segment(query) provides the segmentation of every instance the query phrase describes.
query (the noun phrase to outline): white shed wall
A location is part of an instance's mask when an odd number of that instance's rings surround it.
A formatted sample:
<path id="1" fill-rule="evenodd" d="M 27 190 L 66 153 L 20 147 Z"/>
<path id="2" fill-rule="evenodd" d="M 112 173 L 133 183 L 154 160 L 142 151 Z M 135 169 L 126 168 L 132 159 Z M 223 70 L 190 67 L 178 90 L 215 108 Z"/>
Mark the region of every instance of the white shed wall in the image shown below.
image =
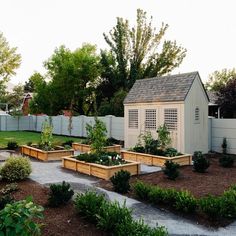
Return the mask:
<path id="1" fill-rule="evenodd" d="M 154 130 L 145 129 L 145 110 L 148 109 L 156 109 L 157 113 L 157 117 L 156 126 L 157 128 L 164 123 L 164 109 L 167 108 L 177 108 L 178 112 L 178 122 L 177 133 L 172 132 L 172 140 L 176 140 L 178 140 L 175 142 L 173 141 L 172 146 L 178 149 L 178 151 L 183 152 L 184 150 L 184 132 L 183 134 L 184 126 L 184 105 L 183 103 L 175 102 L 167 102 L 163 103 L 149 103 L 129 104 L 125 104 L 124 115 L 125 113 L 125 130 L 124 128 L 125 134 L 125 148 L 128 148 L 133 147 L 137 144 L 139 135 L 144 132 L 147 131 L 151 131 L 153 137 L 157 139 L 157 134 L 156 129 Z M 128 121 L 128 110 L 130 109 L 138 109 L 138 127 L 137 129 L 131 128 L 129 128 Z"/>
<path id="2" fill-rule="evenodd" d="M 201 83 L 200 78 L 194 80 L 193 84 L 185 100 L 185 125 L 184 130 L 185 138 L 184 136 L 185 141 L 185 145 L 184 152 L 192 154 L 195 151 L 201 151 L 204 153 L 208 152 L 208 101 L 205 92 Z M 197 106 L 199 109 L 200 121 L 199 123 L 195 122 L 195 109 Z"/>

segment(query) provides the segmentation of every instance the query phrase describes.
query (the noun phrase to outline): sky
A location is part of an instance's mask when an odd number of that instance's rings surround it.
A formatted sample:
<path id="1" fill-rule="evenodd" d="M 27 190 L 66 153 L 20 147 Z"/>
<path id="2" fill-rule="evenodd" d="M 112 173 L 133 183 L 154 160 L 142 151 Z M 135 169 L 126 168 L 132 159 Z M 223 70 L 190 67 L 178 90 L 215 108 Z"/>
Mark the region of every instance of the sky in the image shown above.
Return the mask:
<path id="1" fill-rule="evenodd" d="M 18 48 L 18 52 L 22 55 L 22 63 L 16 74 L 11 80 L 14 84 L 23 83 L 36 71 L 44 73 L 43 62 L 47 60 L 53 53 L 56 48 L 63 44 L 68 48 L 72 50 L 81 47 L 84 42 L 89 43 L 96 44 L 98 49 L 107 47 L 103 37 L 103 32 L 108 33 L 116 23 L 116 17 L 122 17 L 128 19 L 131 25 L 135 25 L 136 11 L 139 7 L 146 11 L 148 16 L 153 16 L 153 25 L 158 29 L 162 22 L 167 23 L 169 27 L 165 35 L 165 39 L 172 40 L 176 40 L 178 44 L 187 49 L 187 55 L 181 65 L 171 73 L 182 73 L 194 71 L 199 71 L 201 77 L 204 83 L 210 74 L 216 70 L 220 70 L 224 68 L 230 69 L 236 66 L 235 62 L 236 46 L 236 13 L 235 15 L 236 4 L 236 0 L 115 0 L 23 0 L 0 0 L 0 30 L 7 39 L 10 45 Z"/>

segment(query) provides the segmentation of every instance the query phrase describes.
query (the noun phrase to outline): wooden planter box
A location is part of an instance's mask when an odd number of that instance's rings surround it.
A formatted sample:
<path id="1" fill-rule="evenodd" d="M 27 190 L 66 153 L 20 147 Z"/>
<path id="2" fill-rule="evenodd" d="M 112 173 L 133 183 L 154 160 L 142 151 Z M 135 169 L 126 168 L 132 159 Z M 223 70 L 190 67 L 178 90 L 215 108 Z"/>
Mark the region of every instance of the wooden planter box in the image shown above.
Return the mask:
<path id="1" fill-rule="evenodd" d="M 108 180 L 117 172 L 121 170 L 125 170 L 130 172 L 132 176 L 133 175 L 138 175 L 140 172 L 140 164 L 139 162 L 127 161 L 129 163 L 120 165 L 112 166 L 106 166 L 98 164 L 93 163 L 89 163 L 82 161 L 77 160 L 74 158 L 69 157 L 65 157 L 63 158 L 62 159 L 62 165 L 64 168 L 80 172 L 81 173 L 98 177 L 103 179 Z"/>
<path id="2" fill-rule="evenodd" d="M 72 148 L 77 151 L 77 150 L 81 152 L 90 152 L 91 150 L 91 146 L 86 144 L 76 143 L 77 142 L 73 143 L 72 144 Z M 114 145 L 110 146 L 104 147 L 104 151 L 111 152 L 115 152 L 120 153 L 121 151 L 121 145 Z"/>
<path id="3" fill-rule="evenodd" d="M 121 150 L 121 155 L 123 159 L 128 160 L 140 162 L 144 164 L 158 166 L 164 166 L 165 162 L 169 160 L 170 161 L 177 163 L 182 166 L 185 165 L 192 165 L 192 156 L 189 154 L 184 154 L 179 156 L 173 157 L 168 157 L 153 155 L 128 151 L 123 150 L 122 152 Z"/>
<path id="4" fill-rule="evenodd" d="M 50 161 L 61 160 L 63 156 L 64 157 L 73 156 L 74 154 L 74 150 L 72 149 L 66 150 L 62 150 L 46 151 L 33 147 L 25 145 L 21 146 L 21 154 L 36 158 L 43 161 Z"/>

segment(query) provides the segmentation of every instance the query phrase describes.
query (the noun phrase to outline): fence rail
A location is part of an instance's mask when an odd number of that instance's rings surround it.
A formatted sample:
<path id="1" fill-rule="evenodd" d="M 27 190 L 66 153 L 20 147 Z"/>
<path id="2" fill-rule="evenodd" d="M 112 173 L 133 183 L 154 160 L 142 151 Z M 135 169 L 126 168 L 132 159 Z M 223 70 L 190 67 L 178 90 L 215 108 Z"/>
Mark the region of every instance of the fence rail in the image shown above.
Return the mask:
<path id="1" fill-rule="evenodd" d="M 87 137 L 86 129 L 86 123 L 94 124 L 94 117 L 82 116 L 73 116 L 70 123 L 70 118 L 65 116 L 52 116 L 53 134 L 83 137 Z M 44 120 L 50 118 L 47 116 L 23 116 L 19 117 L 5 116 L 0 116 L 0 131 L 36 131 L 40 132 L 42 128 L 42 124 Z M 105 123 L 107 130 L 107 136 L 114 138 L 118 140 L 124 140 L 124 117 L 117 117 L 110 115 L 102 117 L 97 117 Z"/>

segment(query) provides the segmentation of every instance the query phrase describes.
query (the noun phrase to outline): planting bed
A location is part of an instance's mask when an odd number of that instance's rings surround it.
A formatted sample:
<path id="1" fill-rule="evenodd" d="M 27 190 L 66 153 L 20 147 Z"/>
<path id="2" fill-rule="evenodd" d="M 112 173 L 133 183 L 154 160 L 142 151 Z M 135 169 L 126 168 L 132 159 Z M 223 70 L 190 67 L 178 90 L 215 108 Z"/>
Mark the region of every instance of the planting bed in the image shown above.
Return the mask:
<path id="1" fill-rule="evenodd" d="M 229 189 L 229 187 L 236 183 L 236 165 L 232 168 L 224 168 L 219 165 L 217 156 L 209 160 L 211 164 L 207 172 L 208 173 L 198 173 L 192 171 L 192 166 L 184 166 L 180 167 L 180 176 L 175 181 L 167 179 L 163 172 L 157 172 L 149 174 L 140 175 L 136 177 L 131 177 L 131 183 L 135 183 L 138 179 L 145 183 L 158 186 L 162 188 L 173 188 L 179 190 L 187 190 L 191 192 L 196 198 L 204 197 L 210 194 L 217 196 L 222 195 L 224 191 Z M 199 223 L 204 225 L 217 227 L 220 226 L 224 226 L 232 222 L 232 220 L 226 219 L 222 219 L 219 221 L 212 221 L 208 219 L 205 215 L 199 214 L 183 214 L 174 210 L 166 205 L 158 205 L 163 209 L 170 210 L 177 214 L 179 214 L 198 222 Z M 99 182 L 99 186 L 112 191 L 113 190 L 111 182 L 102 180 Z M 133 190 L 131 189 L 127 196 L 135 198 Z"/>
<path id="2" fill-rule="evenodd" d="M 66 150 L 62 150 L 46 151 L 33 147 L 25 145 L 24 145 L 22 146 L 21 147 L 21 154 L 24 155 L 38 159 L 44 161 L 50 161 L 61 160 L 63 156 L 64 157 L 73 156 L 74 152 L 74 150 L 72 149 Z"/>
<path id="3" fill-rule="evenodd" d="M 35 182 L 30 180 L 26 180 L 18 183 L 19 190 L 12 194 L 16 200 L 26 199 L 25 198 L 30 195 L 33 197 L 33 201 L 38 204 L 42 205 L 45 209 L 44 214 L 44 219 L 39 221 L 44 225 L 42 229 L 42 236 L 59 236 L 63 235 L 70 236 L 80 235 L 87 236 L 93 236 L 91 235 L 102 236 L 106 234 L 97 229 L 93 224 L 91 224 L 78 215 L 75 211 L 72 203 L 69 203 L 68 205 L 57 208 L 50 208 L 46 206 L 47 204 L 48 193 L 49 189 Z M 4 187 L 7 184 L 1 181 L 0 184 L 0 188 Z"/>
<path id="4" fill-rule="evenodd" d="M 170 160 L 173 162 L 177 163 L 182 166 L 185 165 L 191 165 L 192 163 L 192 156 L 189 154 L 179 155 L 181 156 L 170 157 L 160 156 L 142 153 L 140 153 L 129 151 L 121 151 L 121 155 L 125 160 L 129 160 L 136 161 L 140 162 L 144 164 L 158 166 L 164 166 L 165 162 L 169 160 Z"/>
<path id="5" fill-rule="evenodd" d="M 86 152 L 90 152 L 91 151 L 91 147 L 90 145 L 78 143 L 74 142 L 72 145 L 72 148 L 77 151 L 84 152 L 82 153 Z M 109 152 L 115 152 L 120 153 L 121 149 L 121 145 L 111 145 L 113 146 L 108 146 L 104 147 L 104 151 Z"/>
<path id="6" fill-rule="evenodd" d="M 131 161 L 126 161 L 129 163 L 118 165 L 108 166 L 92 163 L 90 163 L 83 161 L 76 160 L 75 158 L 65 157 L 63 158 L 62 159 L 62 166 L 67 169 L 73 170 L 82 173 L 98 177 L 103 179 L 108 180 L 117 172 L 121 170 L 125 170 L 129 171 L 132 175 L 138 175 L 140 172 L 140 163 Z"/>

